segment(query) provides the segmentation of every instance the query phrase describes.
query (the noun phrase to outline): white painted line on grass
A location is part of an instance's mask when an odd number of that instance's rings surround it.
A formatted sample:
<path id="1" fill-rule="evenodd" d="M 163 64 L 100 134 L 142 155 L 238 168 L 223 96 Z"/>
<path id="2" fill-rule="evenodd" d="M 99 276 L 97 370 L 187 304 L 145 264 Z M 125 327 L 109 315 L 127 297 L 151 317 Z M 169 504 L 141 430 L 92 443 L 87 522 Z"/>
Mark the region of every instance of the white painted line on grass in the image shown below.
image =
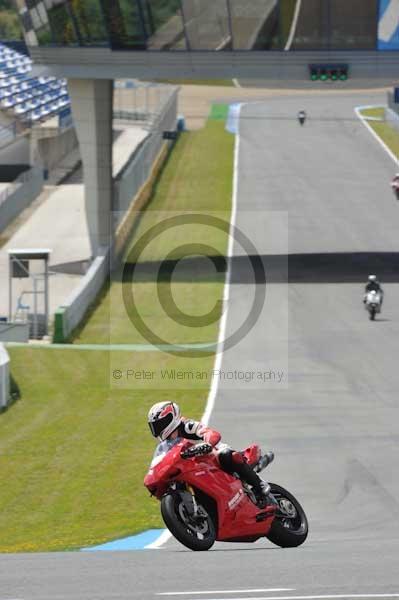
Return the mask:
<path id="1" fill-rule="evenodd" d="M 289 51 L 290 49 L 296 32 L 297 24 L 300 12 L 301 6 L 301 0 L 297 0 L 295 8 L 295 10 L 292 22 L 288 39 L 286 45 L 284 49 L 285 51 Z"/>
<path id="2" fill-rule="evenodd" d="M 228 302 L 230 291 L 230 286 L 234 238 L 234 229 L 236 220 L 237 206 L 238 165 L 240 139 L 239 126 L 239 121 L 241 105 L 239 105 L 237 111 L 238 130 L 235 138 L 234 157 L 233 183 L 232 204 L 227 256 L 228 260 L 227 270 L 225 280 L 223 297 L 222 314 L 219 327 L 219 332 L 213 371 L 220 370 L 222 357 L 227 320 Z M 211 416 L 214 407 L 218 386 L 219 378 L 213 377 L 207 400 L 206 408 L 201 420 L 204 425 L 207 425 Z M 171 536 L 170 530 L 165 530 L 156 541 L 144 548 L 149 549 L 155 549 L 159 548 L 169 540 Z"/>
<path id="3" fill-rule="evenodd" d="M 374 108 L 379 108 L 376 106 L 359 106 L 354 109 L 356 114 L 361 121 L 369 131 L 372 135 L 395 163 L 397 166 L 399 160 L 391 150 L 374 130 L 369 124 L 366 119 L 361 113 L 362 109 L 363 110 Z"/>
<path id="4" fill-rule="evenodd" d="M 165 592 L 155 594 L 158 596 L 172 596 L 195 595 L 223 594 L 249 593 L 270 592 L 295 591 L 295 588 L 265 588 L 263 589 L 251 589 L 231 590 L 197 591 L 173 592 Z"/>

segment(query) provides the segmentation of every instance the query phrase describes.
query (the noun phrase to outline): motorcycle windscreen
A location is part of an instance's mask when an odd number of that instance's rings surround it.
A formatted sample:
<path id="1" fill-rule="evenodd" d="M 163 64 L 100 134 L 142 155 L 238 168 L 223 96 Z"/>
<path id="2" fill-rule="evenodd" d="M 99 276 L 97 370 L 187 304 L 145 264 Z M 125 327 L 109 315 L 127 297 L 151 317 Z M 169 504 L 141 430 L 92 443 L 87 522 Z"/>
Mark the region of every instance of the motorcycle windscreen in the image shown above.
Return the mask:
<path id="1" fill-rule="evenodd" d="M 151 468 L 152 467 L 159 463 L 170 450 L 177 444 L 182 440 L 179 436 L 173 440 L 166 440 L 160 443 L 155 450 L 151 464 Z"/>

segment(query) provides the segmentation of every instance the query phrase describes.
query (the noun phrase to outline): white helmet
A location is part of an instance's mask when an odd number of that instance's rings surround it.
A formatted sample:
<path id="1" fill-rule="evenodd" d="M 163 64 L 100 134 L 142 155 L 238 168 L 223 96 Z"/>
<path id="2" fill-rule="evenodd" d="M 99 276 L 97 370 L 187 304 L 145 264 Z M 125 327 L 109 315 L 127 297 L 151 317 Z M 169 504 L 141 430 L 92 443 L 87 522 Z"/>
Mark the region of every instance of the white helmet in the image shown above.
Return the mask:
<path id="1" fill-rule="evenodd" d="M 181 424 L 181 415 L 179 406 L 175 403 L 168 401 L 165 402 L 160 402 L 153 405 L 148 414 L 148 422 L 151 432 L 154 437 L 158 437 L 162 441 L 168 438 L 171 433 Z"/>
<path id="2" fill-rule="evenodd" d="M 369 274 L 368 279 L 370 282 L 375 282 L 377 279 L 376 275 L 370 275 Z"/>

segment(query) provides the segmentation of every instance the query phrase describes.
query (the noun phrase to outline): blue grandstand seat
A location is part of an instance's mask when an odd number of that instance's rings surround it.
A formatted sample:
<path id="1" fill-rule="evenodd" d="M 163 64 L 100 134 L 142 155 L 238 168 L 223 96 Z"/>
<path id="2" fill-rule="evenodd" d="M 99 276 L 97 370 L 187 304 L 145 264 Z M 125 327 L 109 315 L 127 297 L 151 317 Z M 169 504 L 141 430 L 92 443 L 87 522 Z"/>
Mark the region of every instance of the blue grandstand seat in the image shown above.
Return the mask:
<path id="1" fill-rule="evenodd" d="M 4 110 L 11 110 L 15 116 L 27 122 L 34 123 L 55 115 L 62 109 L 70 104 L 65 79 L 58 80 L 50 76 L 31 77 L 32 62 L 30 58 L 7 47 L 0 43 L 0 107 Z"/>

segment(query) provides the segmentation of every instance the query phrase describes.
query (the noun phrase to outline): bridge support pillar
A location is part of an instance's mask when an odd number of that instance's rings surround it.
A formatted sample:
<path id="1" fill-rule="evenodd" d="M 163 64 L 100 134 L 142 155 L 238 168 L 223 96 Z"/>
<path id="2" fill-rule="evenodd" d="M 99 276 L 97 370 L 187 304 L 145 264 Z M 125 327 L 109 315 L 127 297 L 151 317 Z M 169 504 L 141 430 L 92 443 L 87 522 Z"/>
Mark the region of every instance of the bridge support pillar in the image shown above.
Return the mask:
<path id="1" fill-rule="evenodd" d="M 112 233 L 111 224 L 112 196 L 112 125 L 113 103 L 113 81 L 96 79 L 69 79 L 68 84 L 74 122 L 79 143 L 82 161 L 85 191 L 85 203 L 88 226 L 93 257 L 102 253 L 102 249 L 111 244 Z"/>

